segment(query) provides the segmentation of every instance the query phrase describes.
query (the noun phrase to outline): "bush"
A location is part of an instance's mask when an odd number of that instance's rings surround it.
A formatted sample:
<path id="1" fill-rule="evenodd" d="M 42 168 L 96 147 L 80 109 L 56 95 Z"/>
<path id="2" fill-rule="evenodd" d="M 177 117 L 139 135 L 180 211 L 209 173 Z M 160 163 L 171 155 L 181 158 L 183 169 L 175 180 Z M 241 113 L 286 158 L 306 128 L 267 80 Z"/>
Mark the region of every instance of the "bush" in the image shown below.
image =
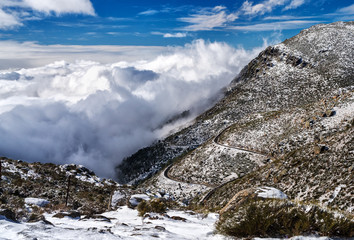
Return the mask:
<path id="1" fill-rule="evenodd" d="M 306 211 L 304 206 L 299 206 L 287 200 L 273 200 L 267 199 L 265 200 L 251 200 L 235 209 L 224 213 L 220 216 L 220 220 L 216 224 L 217 231 L 223 234 L 238 237 L 248 237 L 252 236 L 265 237 L 285 237 L 306 234 L 316 233 L 322 235 L 332 236 L 353 237 L 354 233 L 352 229 L 354 229 L 354 220 L 343 217 L 335 217 L 333 213 L 324 210 L 316 206 L 312 206 L 311 210 Z"/>
<path id="2" fill-rule="evenodd" d="M 144 216 L 147 212 L 164 213 L 166 212 L 168 204 L 166 200 L 164 199 L 159 198 L 155 199 L 148 201 L 143 200 L 142 203 L 141 201 L 137 207 L 138 213 L 139 211 L 139 216 Z"/>

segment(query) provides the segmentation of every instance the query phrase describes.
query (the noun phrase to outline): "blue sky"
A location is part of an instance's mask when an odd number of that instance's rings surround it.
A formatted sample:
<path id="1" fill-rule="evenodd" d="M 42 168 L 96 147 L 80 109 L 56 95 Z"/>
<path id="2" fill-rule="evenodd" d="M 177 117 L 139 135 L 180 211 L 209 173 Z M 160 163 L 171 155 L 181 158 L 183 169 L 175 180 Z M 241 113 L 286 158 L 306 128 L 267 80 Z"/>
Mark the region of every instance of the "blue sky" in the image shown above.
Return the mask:
<path id="1" fill-rule="evenodd" d="M 302 29 L 318 23 L 328 23 L 336 21 L 348 21 L 354 19 L 354 5 L 352 0 L 319 0 L 315 1 L 303 0 L 221 1 L 182 0 L 178 1 L 170 1 L 152 0 L 148 1 L 134 0 L 126 1 L 112 0 L 0 0 L 0 41 L 33 42 L 42 45 L 123 45 L 158 46 L 183 45 L 197 39 L 203 39 L 213 41 L 222 41 L 234 46 L 241 46 L 248 49 L 261 45 L 265 38 L 271 41 L 283 40 L 296 34 Z"/>

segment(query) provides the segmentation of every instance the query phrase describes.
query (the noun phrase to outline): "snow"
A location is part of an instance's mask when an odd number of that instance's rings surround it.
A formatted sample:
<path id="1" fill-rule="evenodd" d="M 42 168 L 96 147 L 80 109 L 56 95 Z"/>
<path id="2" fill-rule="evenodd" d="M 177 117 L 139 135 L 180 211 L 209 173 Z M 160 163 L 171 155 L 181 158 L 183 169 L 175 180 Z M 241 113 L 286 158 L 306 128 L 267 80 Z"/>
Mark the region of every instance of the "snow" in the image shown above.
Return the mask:
<path id="1" fill-rule="evenodd" d="M 91 172 L 85 172 L 87 171 L 91 171 L 88 169 L 85 171 L 86 167 L 82 166 L 84 165 L 64 164 L 64 165 L 60 165 L 59 167 L 61 170 L 61 171 L 65 172 L 67 176 L 71 175 L 75 177 L 77 179 L 83 182 L 87 182 L 93 184 L 98 187 L 102 187 L 105 185 L 103 184 L 110 185 L 114 185 L 109 180 L 105 179 L 103 179 L 93 174 L 95 173 Z M 68 171 L 68 167 L 74 167 L 77 168 L 69 171 Z M 83 168 L 84 172 L 83 174 L 78 172 L 78 170 L 82 170 Z M 117 186 L 120 184 L 116 184 Z"/>
<path id="2" fill-rule="evenodd" d="M 258 187 L 256 191 L 258 197 L 267 198 L 285 199 L 289 198 L 287 196 L 287 195 L 278 189 L 271 187 Z"/>
<path id="3" fill-rule="evenodd" d="M 332 195 L 332 198 L 327 202 L 332 202 L 337 196 L 342 188 L 342 187 L 346 187 L 347 186 L 343 184 L 338 186 L 337 186 L 334 191 Z"/>
<path id="4" fill-rule="evenodd" d="M 27 180 L 27 179 L 31 178 L 35 179 L 40 178 L 39 174 L 35 173 L 32 169 L 24 168 L 29 171 L 24 171 L 24 169 L 13 163 L 5 161 L 7 162 L 1 162 L 3 169 L 3 171 L 14 173 L 19 173 L 19 177 L 20 175 L 21 179 L 23 179 Z"/>
<path id="5" fill-rule="evenodd" d="M 35 205 L 41 207 L 43 207 L 50 203 L 48 200 L 39 198 L 25 198 L 25 203 L 31 205 Z"/>
<path id="6" fill-rule="evenodd" d="M 322 122 L 322 123 L 327 129 L 334 128 L 339 125 L 343 122 L 343 120 L 352 118 L 354 113 L 354 96 L 353 94 L 349 100 L 350 102 L 347 103 L 343 106 L 338 107 L 334 107 L 335 115 L 329 118 L 324 119 Z"/>
<path id="7" fill-rule="evenodd" d="M 111 205 L 112 206 L 116 206 L 119 200 L 125 197 L 126 196 L 123 192 L 119 191 L 115 191 L 112 196 Z"/>
<path id="8" fill-rule="evenodd" d="M 132 205 L 133 206 L 137 206 L 141 201 L 142 200 L 149 201 L 150 199 L 150 197 L 148 195 L 144 194 L 134 194 L 136 195 L 132 195 L 129 201 Z"/>
<path id="9" fill-rule="evenodd" d="M 208 240 L 227 239 L 225 236 L 213 234 L 215 221 L 218 219 L 218 215 L 213 213 L 205 217 L 201 215 L 188 213 L 181 211 L 168 211 L 166 215 L 150 214 L 159 219 L 154 220 L 146 218 L 144 219 L 138 216 L 138 212 L 125 206 L 120 208 L 116 211 L 107 212 L 101 215 L 111 220 L 109 221 L 102 221 L 102 219 L 87 219 L 53 218 L 53 214 L 45 214 L 45 218 L 49 221 L 54 224 L 54 226 L 46 224 L 42 222 L 32 223 L 15 223 L 5 220 L 0 220 L 0 229 L 1 235 L 0 239 L 33 239 L 37 238 L 42 240 L 51 239 L 55 240 L 58 239 L 76 239 L 85 239 L 89 240 L 94 239 L 137 239 L 151 239 L 155 238 L 164 239 L 184 240 L 191 239 L 204 239 Z M 174 220 L 167 216 L 178 216 L 186 219 L 186 221 Z"/>

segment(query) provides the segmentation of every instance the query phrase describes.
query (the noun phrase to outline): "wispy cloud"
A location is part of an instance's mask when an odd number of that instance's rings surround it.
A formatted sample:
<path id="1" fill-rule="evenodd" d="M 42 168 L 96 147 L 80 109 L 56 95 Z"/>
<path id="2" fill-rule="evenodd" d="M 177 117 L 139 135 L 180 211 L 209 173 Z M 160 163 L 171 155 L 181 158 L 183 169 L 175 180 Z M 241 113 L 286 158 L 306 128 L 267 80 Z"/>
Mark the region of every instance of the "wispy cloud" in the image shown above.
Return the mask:
<path id="1" fill-rule="evenodd" d="M 299 29 L 308 27 L 315 24 L 320 23 L 319 21 L 309 21 L 296 20 L 292 21 L 284 21 L 278 22 L 264 23 L 251 25 L 239 26 L 231 26 L 227 29 L 246 31 L 274 31 L 278 30 L 295 29 Z"/>
<path id="2" fill-rule="evenodd" d="M 242 14 L 252 16 L 263 15 L 266 13 L 272 12 L 275 7 L 281 6 L 285 4 L 286 0 L 267 0 L 257 4 L 253 4 L 253 2 L 250 2 L 246 0 L 243 4 L 240 9 L 240 11 Z"/>
<path id="3" fill-rule="evenodd" d="M 229 26 L 234 23 L 236 19 L 241 19 L 242 17 L 251 18 L 257 17 L 273 12 L 276 8 L 283 7 L 283 11 L 297 8 L 304 4 L 306 0 L 265 0 L 259 3 L 255 4 L 254 2 L 246 0 L 241 6 L 238 10 L 231 12 L 224 6 L 217 6 L 213 8 L 204 8 L 198 11 L 197 13 L 189 15 L 188 17 L 182 17 L 177 20 L 191 24 L 187 26 L 180 29 L 187 31 L 203 31 L 214 30 L 219 28 L 228 29 L 232 29 Z M 286 15 L 282 16 L 278 16 L 268 17 L 267 21 L 268 20 L 289 20 Z M 304 19 L 294 17 L 290 19 Z M 274 23 L 273 25 L 275 25 L 280 23 Z M 241 26 L 235 28 L 243 28 Z M 271 25 L 266 24 L 267 27 Z"/>
<path id="4" fill-rule="evenodd" d="M 14 16 L 10 14 L 5 12 L 0 8 L 0 29 L 6 29 L 13 28 L 13 27 L 22 25 L 22 24 L 19 19 Z"/>
<path id="5" fill-rule="evenodd" d="M 354 13 L 354 4 L 351 5 L 343 8 L 338 9 L 337 12 L 337 13 L 348 14 L 353 15 Z"/>
<path id="6" fill-rule="evenodd" d="M 138 13 L 138 15 L 142 15 L 149 16 L 154 15 L 160 12 L 156 10 L 150 10 L 152 9 L 148 10 Z"/>
<path id="7" fill-rule="evenodd" d="M 226 12 L 226 8 L 222 6 L 217 6 L 211 9 L 209 8 L 205 8 L 198 11 L 198 13 L 194 14 L 193 14 L 188 17 L 179 18 L 178 20 L 182 21 L 183 22 L 189 23 L 191 24 L 185 27 L 181 29 L 187 31 L 192 31 L 211 30 L 216 28 L 225 26 L 226 23 L 235 21 L 238 17 L 239 16 L 235 13 L 228 13 Z"/>
<path id="8" fill-rule="evenodd" d="M 151 32 L 152 35 L 160 35 L 164 37 L 165 38 L 183 38 L 188 36 L 188 34 L 186 33 L 178 32 L 174 33 L 170 33 L 156 32 Z"/>
<path id="9" fill-rule="evenodd" d="M 49 0 L 40 0 L 42 1 L 34 0 L 2 0 L 0 3 L 0 29 L 6 29 L 17 26 L 23 25 L 23 21 L 28 20 L 38 19 L 37 13 L 40 13 L 44 15 L 53 15 L 72 14 L 76 14 L 95 15 L 95 11 L 90 0 L 74 0 L 76 1 L 68 0 L 55 1 Z"/>
<path id="10" fill-rule="evenodd" d="M 305 2 L 305 0 L 292 0 L 289 5 L 287 5 L 284 9 L 284 10 L 295 9 L 304 4 Z"/>
<path id="11" fill-rule="evenodd" d="M 278 16 L 272 16 L 264 17 L 263 20 L 293 20 L 297 19 L 295 20 L 308 19 L 313 19 L 319 16 L 300 16 L 284 15 L 280 15 Z"/>

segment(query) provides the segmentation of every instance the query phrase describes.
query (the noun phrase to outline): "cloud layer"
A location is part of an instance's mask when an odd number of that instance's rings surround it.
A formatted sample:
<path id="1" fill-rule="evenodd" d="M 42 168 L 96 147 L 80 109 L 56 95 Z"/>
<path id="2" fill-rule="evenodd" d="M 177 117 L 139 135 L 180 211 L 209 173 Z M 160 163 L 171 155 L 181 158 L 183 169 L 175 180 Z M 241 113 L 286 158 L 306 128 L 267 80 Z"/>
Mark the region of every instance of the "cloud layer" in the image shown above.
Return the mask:
<path id="1" fill-rule="evenodd" d="M 140 60 L 143 55 L 147 61 L 156 57 L 163 51 L 168 52 L 168 47 L 148 46 L 125 46 L 103 45 L 90 45 L 86 46 L 82 45 L 42 45 L 32 42 L 25 42 L 21 43 L 13 41 L 0 41 L 0 70 L 12 68 L 30 68 L 42 66 L 53 62 L 60 59 L 70 62 L 74 62 L 76 60 L 90 60 L 105 63 L 109 63 L 121 61 L 128 61 L 130 62 Z"/>
<path id="2" fill-rule="evenodd" d="M 210 98 L 218 94 L 219 89 L 228 84 L 241 68 L 259 52 L 260 48 L 249 51 L 235 49 L 224 43 L 210 43 L 199 40 L 182 47 L 171 48 L 169 52 L 147 61 L 119 62 L 112 64 L 101 64 L 90 61 L 79 61 L 72 63 L 61 61 L 40 67 L 23 69 L 15 71 L 0 71 L 0 133 L 1 137 L 0 154 L 12 158 L 33 161 L 82 164 L 92 169 L 101 176 L 113 177 L 113 168 L 125 157 L 133 153 L 140 148 L 167 134 L 160 126 L 177 114 L 189 109 L 194 116 L 208 107 Z M 177 124 L 183 124 L 191 119 L 185 119 Z"/>

